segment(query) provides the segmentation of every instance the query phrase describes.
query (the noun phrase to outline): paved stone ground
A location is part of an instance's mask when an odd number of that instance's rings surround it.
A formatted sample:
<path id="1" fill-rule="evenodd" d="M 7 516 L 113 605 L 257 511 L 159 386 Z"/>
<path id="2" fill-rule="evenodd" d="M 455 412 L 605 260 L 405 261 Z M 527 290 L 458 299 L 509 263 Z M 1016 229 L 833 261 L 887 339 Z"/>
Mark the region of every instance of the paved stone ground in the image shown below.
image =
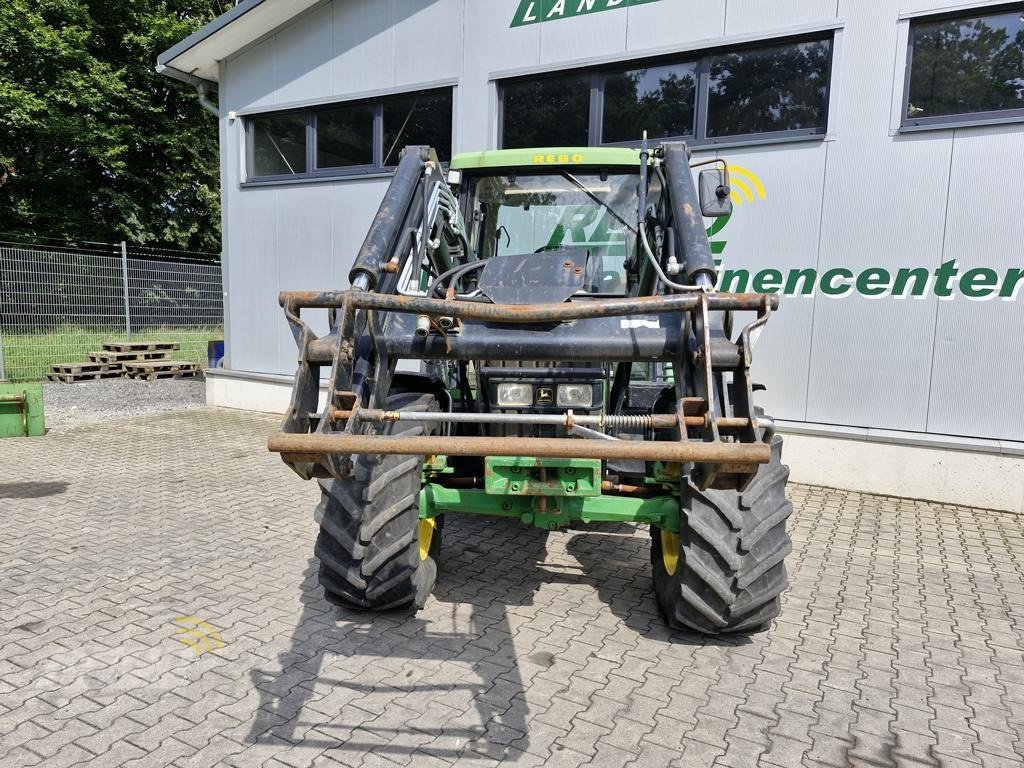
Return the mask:
<path id="1" fill-rule="evenodd" d="M 328 606 L 316 585 L 312 517 L 317 487 L 297 480 L 263 447 L 276 419 L 206 409 L 58 429 L 45 438 L 0 442 L 0 765 L 307 766 L 583 765 L 612 766 L 1021 766 L 1024 760 L 1024 519 L 1004 514 L 795 486 L 793 581 L 783 616 L 768 633 L 746 640 L 717 641 L 665 630 L 651 598 L 647 533 L 624 528 L 550 534 L 482 520 L 449 520 L 438 588 L 424 611 L 369 619 Z M 181 641 L 182 616 L 204 619 L 218 632 L 224 646 L 198 656 Z"/>

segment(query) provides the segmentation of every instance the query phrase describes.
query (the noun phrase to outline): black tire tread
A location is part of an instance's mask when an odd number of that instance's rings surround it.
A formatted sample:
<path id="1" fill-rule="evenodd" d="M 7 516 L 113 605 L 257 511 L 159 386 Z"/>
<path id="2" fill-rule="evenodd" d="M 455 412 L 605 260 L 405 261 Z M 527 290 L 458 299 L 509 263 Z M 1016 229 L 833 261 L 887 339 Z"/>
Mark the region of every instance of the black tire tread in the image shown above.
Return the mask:
<path id="1" fill-rule="evenodd" d="M 430 560 L 420 561 L 418 534 L 418 501 L 421 484 L 422 457 L 383 455 L 359 455 L 354 457 L 352 473 L 343 480 L 321 480 L 322 498 L 315 513 L 321 527 L 314 551 L 320 561 L 319 580 L 329 601 L 351 608 L 378 611 L 422 606 L 436 578 L 436 565 Z M 425 411 L 438 409 L 434 395 L 413 392 L 390 394 L 383 407 L 388 410 Z M 426 433 L 424 425 L 413 422 L 393 422 L 383 428 L 383 433 L 394 436 L 412 436 Z"/>
<path id="2" fill-rule="evenodd" d="M 682 490 L 682 514 L 678 565 L 675 575 L 669 575 L 662 565 L 660 532 L 652 527 L 652 558 L 659 604 L 669 623 L 676 628 L 712 634 L 727 633 L 749 633 L 765 629 L 781 610 L 781 594 L 789 584 L 784 560 L 793 547 L 785 525 L 793 507 L 784 494 L 790 470 L 781 461 L 782 439 L 777 436 L 772 439 L 772 460 L 763 466 L 745 491 L 701 490 L 687 481 Z"/>

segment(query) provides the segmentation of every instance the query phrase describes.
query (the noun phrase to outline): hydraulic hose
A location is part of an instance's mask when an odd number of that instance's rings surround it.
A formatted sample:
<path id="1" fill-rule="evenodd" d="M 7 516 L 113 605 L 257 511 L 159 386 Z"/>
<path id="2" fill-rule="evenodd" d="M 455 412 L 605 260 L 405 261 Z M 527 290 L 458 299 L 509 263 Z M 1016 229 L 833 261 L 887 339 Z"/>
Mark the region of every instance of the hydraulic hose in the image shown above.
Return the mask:
<path id="1" fill-rule="evenodd" d="M 706 279 L 699 280 L 698 284 L 694 285 L 681 284 L 674 282 L 666 275 L 649 245 L 645 223 L 641 221 L 639 234 L 643 249 L 649 262 L 662 283 L 675 290 L 682 291 L 695 291 L 710 290 L 715 286 L 707 280 L 705 275 L 698 276 Z"/>
<path id="2" fill-rule="evenodd" d="M 459 265 L 439 275 L 432 283 L 431 295 L 439 296 L 443 295 L 443 288 L 446 282 L 450 281 L 454 284 L 466 274 L 482 267 L 487 263 L 483 259 L 465 264 Z"/>

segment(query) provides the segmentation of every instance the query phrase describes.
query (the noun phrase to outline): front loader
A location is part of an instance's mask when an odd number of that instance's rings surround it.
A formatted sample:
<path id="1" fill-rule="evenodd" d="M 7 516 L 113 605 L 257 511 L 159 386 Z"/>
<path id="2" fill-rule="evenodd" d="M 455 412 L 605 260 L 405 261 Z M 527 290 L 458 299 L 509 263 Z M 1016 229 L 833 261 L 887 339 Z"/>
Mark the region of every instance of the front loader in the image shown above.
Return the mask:
<path id="1" fill-rule="evenodd" d="M 763 630 L 780 611 L 780 596 L 787 584 L 784 560 L 792 546 L 785 527 L 791 508 L 784 495 L 788 475 L 772 420 L 755 406 L 750 367 L 754 345 L 779 297 L 719 292 L 703 217 L 730 213 L 728 171 L 724 161 L 708 161 L 695 182 L 686 145 L 672 142 L 649 149 L 571 148 L 495 151 L 455 156 L 447 173 L 427 147 L 407 147 L 350 273 L 349 290 L 282 293 L 281 302 L 299 349 L 295 386 L 282 429 L 268 443 L 300 477 L 318 480 L 323 496 L 317 507 L 319 578 L 329 600 L 350 608 L 376 611 L 422 607 L 432 588 L 447 514 L 502 516 L 549 530 L 608 522 L 646 524 L 650 528 L 653 583 L 658 604 L 670 626 L 707 633 L 748 633 Z M 327 310 L 329 334 L 314 333 L 303 310 Z M 321 370 L 329 369 L 326 402 L 320 402 Z"/>

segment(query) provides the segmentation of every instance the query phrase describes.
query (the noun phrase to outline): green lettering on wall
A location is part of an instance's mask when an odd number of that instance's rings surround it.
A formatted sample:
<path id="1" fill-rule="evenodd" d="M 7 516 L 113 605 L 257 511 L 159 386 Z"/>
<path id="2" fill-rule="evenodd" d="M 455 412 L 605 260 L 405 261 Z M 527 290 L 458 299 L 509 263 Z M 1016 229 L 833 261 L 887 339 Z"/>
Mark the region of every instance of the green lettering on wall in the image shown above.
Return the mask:
<path id="1" fill-rule="evenodd" d="M 784 294 L 790 296 L 799 294 L 807 296 L 813 296 L 818 275 L 816 270 L 811 268 L 790 270 L 784 290 Z"/>
<path id="2" fill-rule="evenodd" d="M 856 288 L 858 293 L 864 296 L 873 297 L 885 295 L 890 289 L 891 276 L 887 270 L 880 268 L 869 268 L 858 275 L 856 282 Z"/>
<path id="3" fill-rule="evenodd" d="M 744 269 L 733 270 L 727 269 L 721 273 L 718 289 L 724 292 L 745 293 L 750 280 L 750 274 L 748 270 Z"/>
<path id="4" fill-rule="evenodd" d="M 659 1 L 657 0 L 521 0 L 511 23 L 512 28 L 584 15 L 603 11 L 620 9 Z"/>
<path id="5" fill-rule="evenodd" d="M 777 293 L 782 286 L 783 277 L 782 272 L 776 269 L 766 269 L 758 272 L 753 279 L 753 292 L 764 294 Z"/>
<path id="6" fill-rule="evenodd" d="M 926 268 L 899 268 L 892 289 L 892 295 L 900 299 L 906 295 L 908 283 L 913 279 L 910 295 L 914 297 L 920 297 L 924 296 L 931 280 L 931 272 Z"/>
<path id="7" fill-rule="evenodd" d="M 999 281 L 999 277 L 994 269 L 986 268 L 976 268 L 964 272 L 959 281 L 960 292 L 965 296 L 972 299 L 987 299 L 995 295 Z"/>

